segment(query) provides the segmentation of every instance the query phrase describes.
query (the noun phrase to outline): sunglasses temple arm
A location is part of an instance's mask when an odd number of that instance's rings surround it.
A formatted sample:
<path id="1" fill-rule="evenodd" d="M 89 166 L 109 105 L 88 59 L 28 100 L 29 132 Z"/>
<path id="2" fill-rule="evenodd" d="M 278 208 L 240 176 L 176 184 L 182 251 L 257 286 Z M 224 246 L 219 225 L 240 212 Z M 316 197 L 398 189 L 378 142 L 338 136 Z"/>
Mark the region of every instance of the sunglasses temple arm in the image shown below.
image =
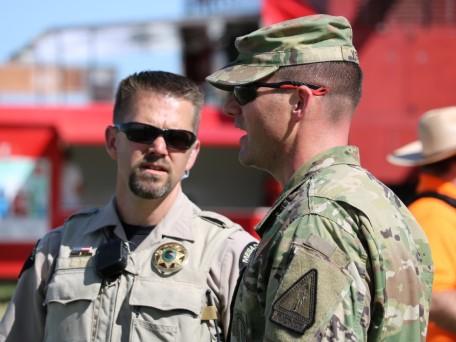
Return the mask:
<path id="1" fill-rule="evenodd" d="M 327 95 L 328 89 L 324 87 L 320 87 L 320 88 L 313 90 L 312 89 L 312 94 L 316 96 L 324 96 L 326 93 Z"/>

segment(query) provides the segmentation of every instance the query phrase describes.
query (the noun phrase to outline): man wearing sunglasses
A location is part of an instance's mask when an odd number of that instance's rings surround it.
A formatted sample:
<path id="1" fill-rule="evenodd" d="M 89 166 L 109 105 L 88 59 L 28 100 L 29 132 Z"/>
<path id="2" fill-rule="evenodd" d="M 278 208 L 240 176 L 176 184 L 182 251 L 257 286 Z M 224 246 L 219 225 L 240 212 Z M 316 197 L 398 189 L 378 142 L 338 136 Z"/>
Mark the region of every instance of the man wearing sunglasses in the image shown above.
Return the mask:
<path id="1" fill-rule="evenodd" d="M 432 279 L 432 261 L 426 237 L 406 208 L 392 192 L 359 165 L 358 148 L 347 145 L 351 119 L 360 98 L 362 77 L 356 50 L 352 43 L 352 30 L 346 18 L 326 15 L 317 15 L 291 20 L 265 27 L 236 39 L 238 58 L 226 67 L 208 76 L 207 81 L 228 94 L 224 109 L 227 114 L 233 116 L 235 125 L 246 133 L 240 140 L 239 160 L 242 164 L 266 170 L 283 185 L 284 191 L 256 229 L 262 240 L 244 272 L 234 300 L 231 341 L 360 341 L 373 340 L 416 341 L 425 339 Z"/>
<path id="2" fill-rule="evenodd" d="M 70 217 L 62 227 L 46 235 L 38 244 L 21 272 L 16 292 L 0 325 L 0 341 L 221 341 L 226 337 L 230 318 L 230 304 L 240 271 L 245 265 L 256 246 L 255 239 L 240 227 L 221 215 L 201 210 L 184 195 L 181 188 L 181 180 L 187 176 L 197 157 L 200 147 L 197 134 L 203 97 L 197 86 L 185 77 L 166 72 L 146 71 L 129 76 L 120 83 L 114 107 L 113 124 L 106 128 L 106 148 L 110 157 L 115 160 L 117 172 L 115 194 L 112 199 L 104 208 L 85 211 Z"/>

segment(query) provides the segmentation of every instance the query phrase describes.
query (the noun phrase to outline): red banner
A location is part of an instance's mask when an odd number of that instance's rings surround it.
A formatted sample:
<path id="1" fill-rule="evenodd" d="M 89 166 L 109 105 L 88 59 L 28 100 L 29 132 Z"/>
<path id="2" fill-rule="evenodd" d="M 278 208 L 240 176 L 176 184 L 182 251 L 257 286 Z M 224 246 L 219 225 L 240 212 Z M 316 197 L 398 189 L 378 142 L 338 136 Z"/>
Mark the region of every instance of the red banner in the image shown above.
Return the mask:
<path id="1" fill-rule="evenodd" d="M 262 6 L 261 10 L 262 22 L 263 25 L 270 25 L 282 21 L 299 17 L 308 15 L 312 15 L 317 13 L 313 7 L 308 3 L 308 0 L 262 0 Z"/>

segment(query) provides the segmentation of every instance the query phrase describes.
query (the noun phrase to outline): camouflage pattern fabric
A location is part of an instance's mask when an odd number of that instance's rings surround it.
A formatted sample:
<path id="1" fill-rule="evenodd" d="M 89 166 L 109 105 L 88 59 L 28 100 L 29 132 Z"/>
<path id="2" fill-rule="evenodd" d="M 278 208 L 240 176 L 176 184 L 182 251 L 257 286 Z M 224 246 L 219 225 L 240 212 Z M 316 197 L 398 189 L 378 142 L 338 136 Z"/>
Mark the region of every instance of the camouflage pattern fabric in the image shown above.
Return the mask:
<path id="1" fill-rule="evenodd" d="M 426 336 L 432 283 L 432 260 L 426 237 L 410 213 L 393 192 L 360 166 L 357 147 L 348 146 L 334 148 L 321 154 L 302 167 L 291 179 L 270 213 L 257 227 L 263 239 L 245 271 L 236 296 L 232 324 L 232 341 L 424 341 Z"/>
<path id="2" fill-rule="evenodd" d="M 352 28 L 345 17 L 319 14 L 320 15 L 307 16 L 286 21 L 262 28 L 236 39 L 235 44 L 239 54 L 236 60 L 224 68 L 215 72 L 206 78 L 209 83 L 223 90 L 229 90 L 236 85 L 251 83 L 274 73 L 279 67 L 320 62 L 341 61 L 359 63 L 357 52 L 352 43 Z"/>

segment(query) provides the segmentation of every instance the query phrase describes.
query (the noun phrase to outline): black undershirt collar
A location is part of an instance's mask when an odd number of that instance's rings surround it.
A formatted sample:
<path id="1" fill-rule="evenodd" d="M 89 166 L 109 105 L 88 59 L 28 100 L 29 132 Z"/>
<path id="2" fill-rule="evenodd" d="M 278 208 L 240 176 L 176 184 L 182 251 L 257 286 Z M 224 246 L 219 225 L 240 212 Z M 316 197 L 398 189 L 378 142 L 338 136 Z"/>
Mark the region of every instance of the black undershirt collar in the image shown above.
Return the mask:
<path id="1" fill-rule="evenodd" d="M 133 251 L 137 248 L 142 241 L 148 236 L 155 227 L 156 226 L 150 225 L 151 226 L 135 225 L 131 225 L 124 222 L 122 222 L 122 224 L 125 234 L 130 245 L 130 250 Z"/>

